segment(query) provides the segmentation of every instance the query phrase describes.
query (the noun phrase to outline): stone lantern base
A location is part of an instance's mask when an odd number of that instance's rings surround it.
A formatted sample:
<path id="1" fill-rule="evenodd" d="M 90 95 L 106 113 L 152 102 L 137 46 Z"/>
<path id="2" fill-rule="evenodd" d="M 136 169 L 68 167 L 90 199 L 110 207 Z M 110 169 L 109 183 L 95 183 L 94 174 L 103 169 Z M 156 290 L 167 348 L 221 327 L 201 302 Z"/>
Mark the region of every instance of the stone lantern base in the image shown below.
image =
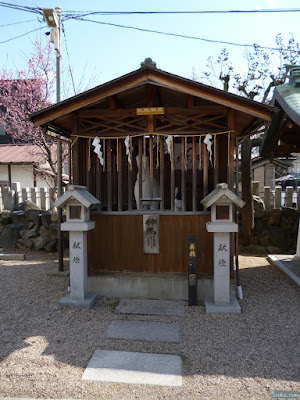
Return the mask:
<path id="1" fill-rule="evenodd" d="M 89 309 L 93 307 L 97 301 L 99 297 L 96 293 L 88 293 L 84 299 L 72 299 L 70 295 L 65 296 L 64 298 L 59 301 L 59 306 L 71 307 L 78 308 Z"/>
<path id="2" fill-rule="evenodd" d="M 215 303 L 212 297 L 210 297 L 205 299 L 205 305 L 206 313 L 209 314 L 240 314 L 241 312 L 241 308 L 236 298 L 234 297 L 230 298 L 230 303 Z"/>

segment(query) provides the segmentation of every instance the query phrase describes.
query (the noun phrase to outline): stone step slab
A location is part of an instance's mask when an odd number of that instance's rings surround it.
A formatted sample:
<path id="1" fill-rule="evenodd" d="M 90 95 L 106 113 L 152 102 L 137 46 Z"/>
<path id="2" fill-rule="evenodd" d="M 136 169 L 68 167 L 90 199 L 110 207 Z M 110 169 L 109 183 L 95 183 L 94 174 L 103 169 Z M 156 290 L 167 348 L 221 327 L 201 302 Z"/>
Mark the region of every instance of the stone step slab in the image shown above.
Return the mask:
<path id="1" fill-rule="evenodd" d="M 117 383 L 140 384 L 170 386 L 181 386 L 182 382 L 182 362 L 181 357 L 177 355 L 161 354 L 155 354 L 132 352 L 105 350 L 96 350 L 82 376 L 82 380 L 88 381 L 109 382 Z"/>
<path id="2" fill-rule="evenodd" d="M 181 343 L 181 326 L 177 323 L 150 322 L 148 321 L 131 321 L 115 320 L 110 323 L 106 330 L 104 334 L 104 338 L 114 339 L 129 340 L 135 340 L 155 342 L 170 342 Z"/>
<path id="3" fill-rule="evenodd" d="M 183 301 L 161 300 L 155 300 L 133 299 L 122 299 L 116 309 L 116 313 L 130 314 L 153 315 L 163 315 L 180 316 L 184 316 L 185 302 Z"/>

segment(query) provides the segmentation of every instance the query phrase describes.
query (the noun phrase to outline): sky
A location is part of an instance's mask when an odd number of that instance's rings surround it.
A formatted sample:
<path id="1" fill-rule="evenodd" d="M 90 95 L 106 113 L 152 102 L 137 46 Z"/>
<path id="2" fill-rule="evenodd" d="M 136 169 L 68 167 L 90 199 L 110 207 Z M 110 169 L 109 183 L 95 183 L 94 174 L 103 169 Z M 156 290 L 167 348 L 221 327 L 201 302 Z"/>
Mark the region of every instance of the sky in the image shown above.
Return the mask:
<path id="1" fill-rule="evenodd" d="M 216 59 L 223 48 L 227 48 L 234 63 L 242 69 L 245 48 L 217 43 L 209 43 L 199 40 L 168 36 L 72 19 L 64 22 L 65 35 L 62 39 L 63 80 L 67 86 L 70 82 L 68 72 L 69 64 L 73 72 L 76 89 L 81 91 L 116 78 L 139 68 L 142 61 L 147 57 L 151 57 L 157 64 L 158 68 L 187 78 L 191 77 L 193 66 L 199 75 L 206 67 L 207 58 L 211 56 Z M 256 43 L 262 46 L 275 46 L 275 35 L 280 32 L 285 39 L 292 32 L 296 40 L 300 42 L 300 26 L 299 22 L 300 12 L 293 13 L 217 14 L 194 14 L 114 15 L 92 15 L 87 18 L 97 21 L 203 38 L 212 40 L 246 44 Z M 300 8 L 299 0 L 238 0 L 213 0 L 209 2 L 200 0 L 188 0 L 184 2 L 175 0 L 153 0 L 149 2 L 130 0 L 93 1 L 61 0 L 17 0 L 6 0 L 12 3 L 25 6 L 48 8 L 61 7 L 63 12 L 76 11 L 187 11 L 214 10 L 249 10 L 283 8 Z M 36 14 L 10 9 L 0 6 L 0 43 L 32 30 L 45 26 L 45 28 L 0 45 L 0 68 L 4 66 L 14 69 L 24 68 L 26 60 L 32 49 L 33 42 L 37 39 L 45 43 L 47 39 L 45 33 L 49 31 L 44 22 L 40 20 Z"/>

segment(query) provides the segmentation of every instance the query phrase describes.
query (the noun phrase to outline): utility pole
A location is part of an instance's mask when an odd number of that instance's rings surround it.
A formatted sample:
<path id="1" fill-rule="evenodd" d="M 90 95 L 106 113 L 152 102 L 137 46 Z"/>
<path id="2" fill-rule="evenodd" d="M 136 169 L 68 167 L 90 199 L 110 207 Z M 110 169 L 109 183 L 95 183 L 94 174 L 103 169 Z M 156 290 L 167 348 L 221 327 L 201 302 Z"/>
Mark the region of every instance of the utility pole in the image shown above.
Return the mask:
<path id="1" fill-rule="evenodd" d="M 62 9 L 59 7 L 55 7 L 55 9 L 42 9 L 45 21 L 50 28 L 52 28 L 50 32 L 50 41 L 54 44 L 54 48 L 56 52 L 56 101 L 58 104 L 61 100 L 61 17 Z M 59 199 L 62 195 L 62 148 L 61 141 L 57 139 L 57 194 Z M 63 258 L 63 238 L 61 230 L 62 216 L 62 210 L 59 206 L 58 211 L 58 249 L 59 271 L 64 271 Z"/>

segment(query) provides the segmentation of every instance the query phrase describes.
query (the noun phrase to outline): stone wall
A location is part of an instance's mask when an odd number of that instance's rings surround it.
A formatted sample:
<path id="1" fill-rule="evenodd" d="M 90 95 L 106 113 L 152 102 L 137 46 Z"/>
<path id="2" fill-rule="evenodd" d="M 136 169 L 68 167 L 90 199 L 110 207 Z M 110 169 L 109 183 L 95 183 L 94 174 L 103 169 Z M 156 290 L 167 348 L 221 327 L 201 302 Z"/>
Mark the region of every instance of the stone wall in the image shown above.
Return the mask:
<path id="1" fill-rule="evenodd" d="M 57 251 L 57 212 L 52 212 L 44 211 L 26 201 L 24 209 L 19 209 L 11 212 L 7 211 L 0 213 L 0 247 L 6 249 L 13 249 L 18 248 L 22 250 L 42 250 L 48 252 L 53 252 Z M 64 233 L 64 244 L 66 248 L 68 245 L 68 233 Z"/>
<path id="2" fill-rule="evenodd" d="M 299 216 L 299 212 L 293 208 L 284 207 L 267 210 L 262 199 L 257 196 L 253 196 L 254 202 L 254 208 L 255 212 L 254 216 L 255 225 L 253 233 L 252 242 L 253 251 L 258 251 L 264 248 L 267 253 L 276 253 L 280 252 L 292 254 L 296 252 Z M 240 244 L 242 245 L 242 239 Z"/>

